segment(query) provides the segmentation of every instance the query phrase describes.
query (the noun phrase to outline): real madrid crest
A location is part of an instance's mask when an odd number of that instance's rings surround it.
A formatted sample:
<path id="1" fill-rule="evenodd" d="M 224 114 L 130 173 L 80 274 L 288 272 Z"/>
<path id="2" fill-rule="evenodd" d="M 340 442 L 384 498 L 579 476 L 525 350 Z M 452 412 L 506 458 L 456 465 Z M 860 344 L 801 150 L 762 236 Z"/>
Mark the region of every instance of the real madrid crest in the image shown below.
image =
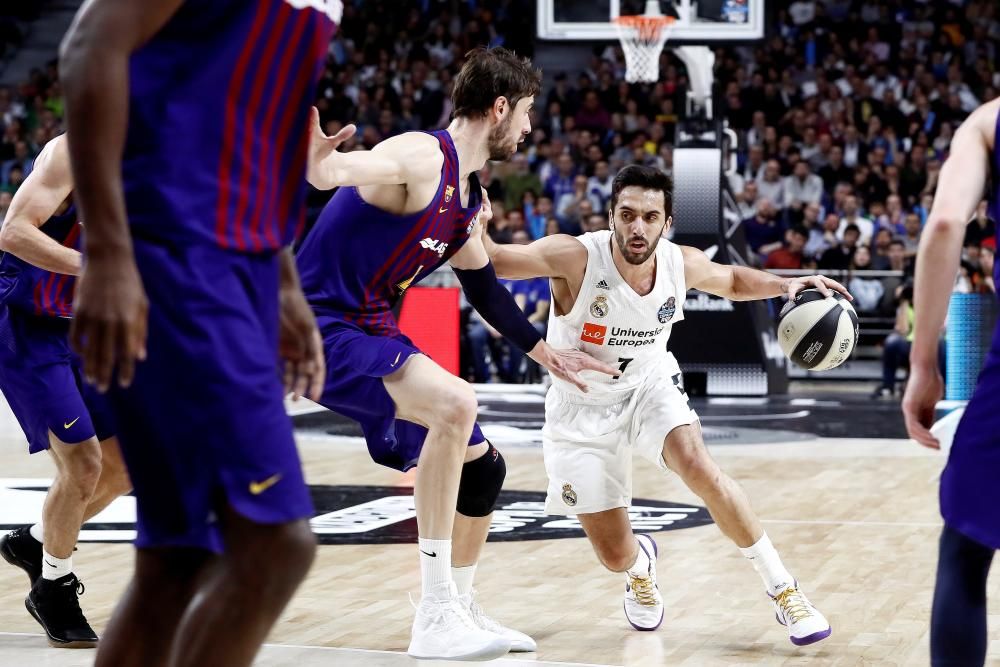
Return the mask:
<path id="1" fill-rule="evenodd" d="M 561 496 L 565 504 L 569 506 L 575 506 L 577 503 L 577 495 L 570 484 L 564 484 L 562 488 L 562 492 Z"/>
<path id="2" fill-rule="evenodd" d="M 666 323 L 674 316 L 676 309 L 676 301 L 674 297 L 670 297 L 660 308 L 657 315 L 660 323 Z"/>
<path id="3" fill-rule="evenodd" d="M 607 301 L 607 297 L 604 295 L 597 295 L 591 305 L 590 310 L 591 315 L 596 318 L 604 318 L 609 312 L 609 305 Z"/>

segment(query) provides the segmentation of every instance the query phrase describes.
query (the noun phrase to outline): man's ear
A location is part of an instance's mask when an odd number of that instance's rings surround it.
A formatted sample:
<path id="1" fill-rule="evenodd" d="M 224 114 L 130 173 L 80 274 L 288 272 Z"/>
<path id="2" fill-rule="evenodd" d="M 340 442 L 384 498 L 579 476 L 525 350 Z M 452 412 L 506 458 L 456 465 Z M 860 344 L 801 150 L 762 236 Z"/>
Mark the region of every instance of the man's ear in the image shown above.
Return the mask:
<path id="1" fill-rule="evenodd" d="M 493 115 L 497 121 L 502 121 L 507 113 L 511 113 L 512 109 L 508 99 L 504 96 L 499 96 L 494 102 L 492 108 Z"/>

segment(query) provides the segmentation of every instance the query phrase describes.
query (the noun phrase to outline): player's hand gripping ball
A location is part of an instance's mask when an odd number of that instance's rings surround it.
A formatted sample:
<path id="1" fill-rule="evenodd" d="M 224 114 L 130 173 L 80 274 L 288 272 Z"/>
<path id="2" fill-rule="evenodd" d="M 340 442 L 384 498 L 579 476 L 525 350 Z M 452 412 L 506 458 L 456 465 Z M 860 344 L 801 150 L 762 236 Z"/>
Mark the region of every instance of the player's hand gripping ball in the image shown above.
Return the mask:
<path id="1" fill-rule="evenodd" d="M 859 326 L 857 314 L 848 300 L 837 291 L 832 291 L 831 296 L 826 296 L 817 288 L 802 290 L 783 307 L 779 315 L 777 330 L 779 343 L 784 354 L 799 367 L 809 370 L 820 371 L 837 367 L 850 357 L 857 342 Z"/>

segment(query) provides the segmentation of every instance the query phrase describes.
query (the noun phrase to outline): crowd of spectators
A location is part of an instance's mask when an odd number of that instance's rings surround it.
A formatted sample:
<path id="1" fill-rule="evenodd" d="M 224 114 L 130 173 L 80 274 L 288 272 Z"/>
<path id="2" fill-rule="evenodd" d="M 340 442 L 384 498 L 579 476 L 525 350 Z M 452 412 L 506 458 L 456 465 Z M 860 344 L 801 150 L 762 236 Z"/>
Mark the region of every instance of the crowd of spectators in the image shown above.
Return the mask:
<path id="1" fill-rule="evenodd" d="M 999 91 L 1000 8 L 991 0 L 798 0 L 773 4 L 765 41 L 716 49 L 716 109 L 739 135 L 738 170 L 729 180 L 753 261 L 764 268 L 818 270 L 844 276 L 861 312 L 893 317 L 900 292 L 912 277 L 913 261 L 952 135 L 969 112 Z M 686 71 L 667 48 L 661 57 L 660 80 L 654 84 L 628 84 L 624 79 L 625 61 L 618 44 L 599 44 L 575 71 L 546 71 L 544 91 L 535 102 L 532 133 L 510 162 L 489 164 L 479 175 L 493 202 L 494 218 L 488 233 L 499 242 L 526 242 L 557 232 L 576 234 L 606 227 L 612 177 L 624 164 L 641 163 L 672 173 L 674 129 L 685 113 Z M 450 89 L 465 52 L 478 45 L 503 45 L 529 57 L 539 48 L 534 37 L 535 3 L 528 0 L 346 0 L 341 27 L 330 46 L 328 64 L 319 84 L 317 102 L 327 133 L 354 122 L 360 130 L 346 148 L 368 147 L 403 131 L 445 127 L 451 114 Z M 48 66 L 17 88 L 0 88 L 0 213 L 30 169 L 32 156 L 61 128 L 62 102 L 54 66 Z M 993 291 L 994 222 L 983 205 L 969 227 L 957 290 Z M 514 379 L 532 375 L 517 356 L 492 344 L 490 332 L 472 317 L 464 344 L 477 347 L 468 364 L 468 377 Z M 330 193 L 312 192 L 309 211 L 316 214 Z M 549 301 L 525 297 L 525 306 Z"/>

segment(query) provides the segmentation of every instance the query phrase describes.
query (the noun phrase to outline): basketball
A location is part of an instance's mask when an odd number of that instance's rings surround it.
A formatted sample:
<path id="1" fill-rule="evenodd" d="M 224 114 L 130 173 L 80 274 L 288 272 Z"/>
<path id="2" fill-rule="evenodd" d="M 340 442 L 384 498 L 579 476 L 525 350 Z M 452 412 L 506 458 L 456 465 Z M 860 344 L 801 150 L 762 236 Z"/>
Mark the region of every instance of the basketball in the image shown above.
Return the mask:
<path id="1" fill-rule="evenodd" d="M 837 292 L 826 298 L 819 290 L 814 288 L 802 291 L 784 306 L 779 314 L 778 331 L 779 343 L 784 354 L 799 367 L 815 371 L 829 370 L 838 366 L 850 357 L 857 341 L 859 326 L 858 317 L 853 307 L 845 297 Z"/>

